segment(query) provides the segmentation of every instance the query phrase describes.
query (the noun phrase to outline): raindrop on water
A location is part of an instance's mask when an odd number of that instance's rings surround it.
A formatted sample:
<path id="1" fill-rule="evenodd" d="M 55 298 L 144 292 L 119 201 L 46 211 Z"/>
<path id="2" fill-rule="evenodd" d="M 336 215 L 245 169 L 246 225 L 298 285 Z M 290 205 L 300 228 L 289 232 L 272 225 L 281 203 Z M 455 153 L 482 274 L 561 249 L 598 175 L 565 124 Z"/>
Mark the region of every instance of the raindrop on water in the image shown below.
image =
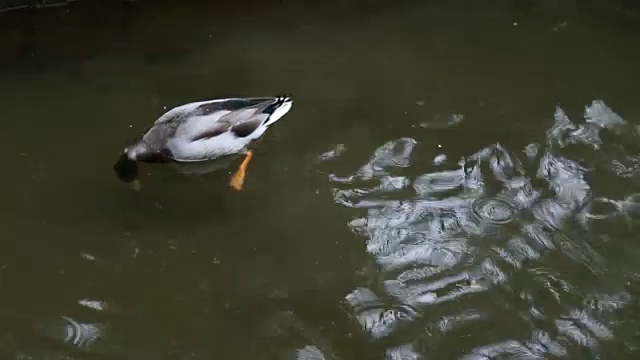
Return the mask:
<path id="1" fill-rule="evenodd" d="M 514 208 L 507 200 L 500 198 L 480 198 L 473 202 L 472 207 L 473 213 L 479 220 L 483 222 L 485 221 L 494 224 L 505 224 L 511 221 L 514 216 Z"/>

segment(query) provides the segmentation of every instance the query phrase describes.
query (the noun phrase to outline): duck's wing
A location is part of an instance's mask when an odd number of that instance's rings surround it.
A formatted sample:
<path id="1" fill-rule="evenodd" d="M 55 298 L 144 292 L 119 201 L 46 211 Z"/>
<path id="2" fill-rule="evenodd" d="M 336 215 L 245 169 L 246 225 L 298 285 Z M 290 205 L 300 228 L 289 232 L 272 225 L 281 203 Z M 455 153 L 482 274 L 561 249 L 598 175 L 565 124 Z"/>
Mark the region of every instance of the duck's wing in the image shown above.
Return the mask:
<path id="1" fill-rule="evenodd" d="M 267 106 L 271 103 L 277 100 L 277 98 L 271 97 L 259 97 L 254 98 L 232 98 L 198 103 L 200 104 L 193 109 L 193 115 L 200 116 L 207 116 L 222 112 L 226 113 L 254 109 Z"/>
<path id="2" fill-rule="evenodd" d="M 269 98 L 258 98 L 230 99 L 203 104 L 198 107 L 191 115 L 208 117 L 212 120 L 207 127 L 203 129 L 193 136 L 194 141 L 218 136 L 226 132 L 230 132 L 237 137 L 247 137 L 257 130 L 260 126 L 268 122 L 275 109 L 277 109 L 287 99 L 283 97 L 273 97 Z"/>
<path id="3" fill-rule="evenodd" d="M 173 123 L 178 124 L 188 120 L 193 117 L 200 117 L 205 116 L 210 119 L 216 119 L 225 114 L 239 110 L 251 108 L 255 107 L 267 102 L 274 100 L 276 98 L 268 98 L 237 98 L 219 99 L 195 102 L 182 105 L 175 107 L 165 113 L 155 121 L 156 124 L 165 123 Z"/>

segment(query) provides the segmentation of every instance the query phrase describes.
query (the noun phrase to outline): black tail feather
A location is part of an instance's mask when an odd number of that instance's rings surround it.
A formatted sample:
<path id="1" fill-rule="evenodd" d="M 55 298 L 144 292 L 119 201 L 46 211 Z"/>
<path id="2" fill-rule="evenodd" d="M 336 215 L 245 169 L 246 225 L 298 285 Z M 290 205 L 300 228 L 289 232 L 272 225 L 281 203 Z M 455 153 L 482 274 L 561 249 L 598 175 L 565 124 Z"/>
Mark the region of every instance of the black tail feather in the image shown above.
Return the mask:
<path id="1" fill-rule="evenodd" d="M 271 115 L 274 111 L 285 103 L 291 101 L 291 96 L 287 94 L 283 94 L 275 96 L 275 101 L 266 107 L 265 108 L 262 112 L 263 113 Z"/>

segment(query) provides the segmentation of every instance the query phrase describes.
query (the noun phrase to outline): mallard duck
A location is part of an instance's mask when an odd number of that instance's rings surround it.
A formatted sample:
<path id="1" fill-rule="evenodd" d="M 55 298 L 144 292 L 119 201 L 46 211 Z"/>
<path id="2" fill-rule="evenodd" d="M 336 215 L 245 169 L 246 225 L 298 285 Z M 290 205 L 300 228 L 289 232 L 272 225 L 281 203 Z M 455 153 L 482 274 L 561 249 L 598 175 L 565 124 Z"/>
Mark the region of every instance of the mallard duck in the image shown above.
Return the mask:
<path id="1" fill-rule="evenodd" d="M 185 163 L 211 160 L 234 154 L 244 154 L 244 158 L 229 184 L 234 190 L 242 190 L 247 168 L 253 154 L 248 148 L 252 141 L 262 136 L 269 127 L 285 115 L 291 108 L 293 101 L 289 96 L 275 96 L 277 97 L 233 98 L 217 99 L 190 103 L 175 107 L 159 117 L 148 131 L 137 141 L 125 148 L 114 168 L 119 179 L 128 183 L 136 181 L 138 176 L 137 162 L 161 163 L 174 162 Z"/>

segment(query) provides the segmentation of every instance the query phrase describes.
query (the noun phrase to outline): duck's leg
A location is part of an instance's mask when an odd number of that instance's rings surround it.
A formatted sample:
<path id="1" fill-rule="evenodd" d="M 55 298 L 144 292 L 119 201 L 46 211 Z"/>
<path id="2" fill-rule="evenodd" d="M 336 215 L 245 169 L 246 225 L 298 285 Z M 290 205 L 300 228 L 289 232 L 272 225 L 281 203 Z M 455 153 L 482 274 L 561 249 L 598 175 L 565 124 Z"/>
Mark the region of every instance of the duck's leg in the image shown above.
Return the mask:
<path id="1" fill-rule="evenodd" d="M 240 165 L 237 171 L 233 176 L 230 181 L 229 185 L 234 189 L 238 191 L 242 190 L 243 185 L 245 180 L 246 173 L 248 165 L 253 155 L 252 151 L 248 150 L 245 157 L 243 161 Z"/>

